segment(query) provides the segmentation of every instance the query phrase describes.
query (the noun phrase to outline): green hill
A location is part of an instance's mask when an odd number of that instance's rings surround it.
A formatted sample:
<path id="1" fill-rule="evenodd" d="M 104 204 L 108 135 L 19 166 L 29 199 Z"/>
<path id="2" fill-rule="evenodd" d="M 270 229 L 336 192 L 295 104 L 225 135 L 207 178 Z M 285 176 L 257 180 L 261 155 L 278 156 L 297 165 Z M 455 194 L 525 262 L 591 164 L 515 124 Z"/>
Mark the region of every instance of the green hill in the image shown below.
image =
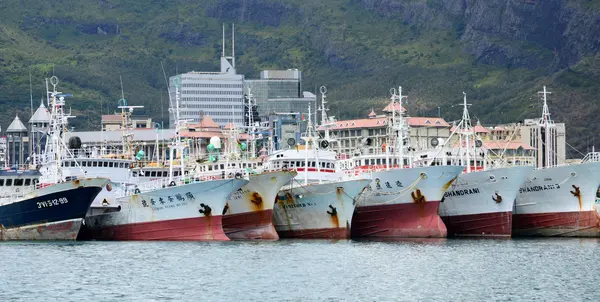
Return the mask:
<path id="1" fill-rule="evenodd" d="M 600 126 L 594 122 L 600 110 L 596 97 L 599 91 L 600 59 L 600 25 L 596 21 L 600 16 L 600 1 L 528 0 L 457 1 L 453 0 L 373 0 L 285 1 L 255 0 L 193 1 L 187 0 L 142 2 L 130 0 L 64 0 L 57 4 L 34 0 L 5 0 L 0 3 L 0 104 L 0 125 L 6 127 L 17 111 L 25 121 L 29 116 L 29 73 L 33 79 L 34 108 L 45 92 L 43 78 L 55 74 L 60 78 L 62 91 L 73 92 L 74 126 L 79 129 L 99 129 L 100 114 L 114 111 L 121 93 L 119 75 L 123 78 L 125 96 L 131 104 L 146 106 L 145 112 L 159 121 L 167 121 L 168 98 L 161 63 L 165 66 L 167 76 L 186 71 L 216 71 L 221 50 L 221 23 L 236 23 L 236 52 L 238 72 L 257 79 L 260 70 L 271 68 L 297 68 L 303 71 L 306 90 L 314 90 L 316 86 L 327 85 L 333 114 L 341 118 L 364 116 L 372 108 L 380 108 L 387 102 L 389 87 L 402 85 L 409 101 L 410 115 L 437 115 L 437 107 L 448 121 L 459 118 L 460 109 L 452 106 L 461 100 L 463 90 L 468 94 L 472 115 L 486 124 L 509 122 L 539 116 L 542 107 L 536 93 L 545 84 L 551 89 L 550 108 L 556 121 L 567 122 L 568 142 L 583 152 L 595 141 Z"/>

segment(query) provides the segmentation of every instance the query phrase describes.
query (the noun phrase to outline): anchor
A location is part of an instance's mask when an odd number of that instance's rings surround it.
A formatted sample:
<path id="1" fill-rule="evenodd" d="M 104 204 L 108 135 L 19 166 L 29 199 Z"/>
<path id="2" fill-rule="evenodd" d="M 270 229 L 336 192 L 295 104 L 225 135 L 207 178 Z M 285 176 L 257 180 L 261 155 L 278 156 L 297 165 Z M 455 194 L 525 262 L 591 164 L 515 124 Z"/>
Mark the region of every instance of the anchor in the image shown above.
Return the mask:
<path id="1" fill-rule="evenodd" d="M 495 198 L 493 195 L 492 199 L 497 203 L 501 203 L 502 202 L 502 198 L 501 195 L 500 195 L 497 193 L 495 193 Z"/>
<path id="2" fill-rule="evenodd" d="M 229 206 L 227 202 L 223 210 L 222 215 L 225 215 L 229 209 Z"/>
<path id="3" fill-rule="evenodd" d="M 425 197 L 420 190 L 421 189 L 417 189 L 416 191 L 411 193 L 411 196 L 414 202 L 418 204 L 424 203 L 426 202 Z"/>
<path id="4" fill-rule="evenodd" d="M 203 209 L 199 209 L 199 212 L 205 215 L 205 216 L 209 216 L 211 214 L 212 208 L 211 210 L 210 206 L 206 205 L 203 203 L 201 203 L 200 206 Z"/>
<path id="5" fill-rule="evenodd" d="M 329 207 L 331 210 L 330 212 L 328 209 L 327 213 L 332 216 L 338 215 L 337 214 L 337 209 L 333 206 L 330 203 Z"/>
<path id="6" fill-rule="evenodd" d="M 578 186 L 574 185 L 571 186 L 576 190 L 574 191 L 570 191 L 571 194 L 576 197 L 579 198 L 581 197 L 580 188 Z"/>

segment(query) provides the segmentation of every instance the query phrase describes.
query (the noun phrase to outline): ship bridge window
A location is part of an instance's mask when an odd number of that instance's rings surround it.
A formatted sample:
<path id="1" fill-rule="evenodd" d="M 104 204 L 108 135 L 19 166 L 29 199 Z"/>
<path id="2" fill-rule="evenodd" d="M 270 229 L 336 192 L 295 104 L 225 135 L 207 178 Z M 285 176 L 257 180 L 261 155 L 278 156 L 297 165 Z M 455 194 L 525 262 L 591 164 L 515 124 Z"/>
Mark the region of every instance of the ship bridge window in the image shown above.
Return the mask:
<path id="1" fill-rule="evenodd" d="M 208 165 L 208 171 L 212 171 L 212 165 Z"/>
<path id="2" fill-rule="evenodd" d="M 15 179 L 14 182 L 14 186 L 22 186 L 24 181 L 22 180 L 24 179 L 17 178 L 19 179 Z"/>
<path id="3" fill-rule="evenodd" d="M 27 178 L 29 179 L 25 179 L 25 181 L 24 185 L 26 186 L 30 186 L 31 184 L 31 179 Z"/>
<path id="4" fill-rule="evenodd" d="M 6 186 L 12 186 L 12 179 L 6 179 Z"/>
<path id="5" fill-rule="evenodd" d="M 87 162 L 84 161 L 84 162 L 79 163 L 81 164 L 81 166 L 86 167 L 87 166 Z"/>
<path id="6" fill-rule="evenodd" d="M 4 179 L 0 179 L 0 186 L 4 186 Z"/>
<path id="7" fill-rule="evenodd" d="M 220 168 L 221 170 L 225 169 L 225 168 L 224 164 L 220 164 Z"/>
<path id="8" fill-rule="evenodd" d="M 88 167 L 92 167 L 92 162 L 90 161 L 88 161 L 87 164 Z"/>
<path id="9" fill-rule="evenodd" d="M 98 162 L 97 161 L 93 161 L 92 164 L 93 167 L 97 167 L 98 166 Z"/>
<path id="10" fill-rule="evenodd" d="M 156 171 L 152 171 L 150 176 L 152 177 L 156 177 L 157 176 Z"/>
<path id="11" fill-rule="evenodd" d="M 113 168 L 114 167 L 114 163 L 113 162 L 109 162 L 108 164 L 110 168 Z"/>
<path id="12" fill-rule="evenodd" d="M 108 167 L 108 162 L 103 162 L 103 167 Z"/>
<path id="13" fill-rule="evenodd" d="M 310 167 L 314 167 L 312 168 L 316 167 L 316 162 L 312 161 L 310 163 Z"/>
<path id="14" fill-rule="evenodd" d="M 144 176 L 146 177 L 150 177 L 150 171 L 145 171 Z"/>

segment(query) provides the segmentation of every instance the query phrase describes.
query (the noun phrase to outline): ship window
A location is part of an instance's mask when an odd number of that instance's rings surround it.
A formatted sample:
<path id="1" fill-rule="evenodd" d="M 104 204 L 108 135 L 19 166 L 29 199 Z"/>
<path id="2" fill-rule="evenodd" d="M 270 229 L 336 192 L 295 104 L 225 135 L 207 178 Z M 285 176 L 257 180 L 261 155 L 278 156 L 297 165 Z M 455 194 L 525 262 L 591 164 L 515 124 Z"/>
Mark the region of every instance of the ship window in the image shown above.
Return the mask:
<path id="1" fill-rule="evenodd" d="M 151 173 L 151 177 L 156 177 L 157 175 L 156 171 L 152 171 Z"/>
<path id="2" fill-rule="evenodd" d="M 6 179 L 6 186 L 12 186 L 12 179 Z"/>
<path id="3" fill-rule="evenodd" d="M 14 186 L 22 186 L 23 184 L 23 179 L 22 179 L 18 178 L 20 179 L 15 179 L 14 182 Z"/>
<path id="4" fill-rule="evenodd" d="M 108 167 L 108 162 L 103 162 L 103 166 L 106 167 Z"/>
<path id="5" fill-rule="evenodd" d="M 114 163 L 113 162 L 109 162 L 108 164 L 110 168 L 113 168 L 114 167 Z"/>
<path id="6" fill-rule="evenodd" d="M 316 165 L 317 164 L 313 161 L 311 161 L 310 164 L 311 167 L 315 167 Z"/>
<path id="7" fill-rule="evenodd" d="M 4 179 L 0 179 L 0 186 L 4 186 Z"/>
<path id="8" fill-rule="evenodd" d="M 180 176 L 180 171 L 175 171 L 175 173 L 174 173 L 176 177 L 179 176 Z"/>
<path id="9" fill-rule="evenodd" d="M 88 166 L 87 165 L 87 162 L 81 162 L 80 164 L 84 167 Z"/>
<path id="10" fill-rule="evenodd" d="M 93 167 L 97 167 L 98 166 L 98 162 L 97 161 L 93 161 L 92 164 Z"/>
<path id="11" fill-rule="evenodd" d="M 220 164 L 220 169 L 223 169 L 221 170 L 225 169 L 225 168 L 224 164 Z"/>
<path id="12" fill-rule="evenodd" d="M 146 177 L 150 177 L 150 171 L 145 171 L 144 176 Z"/>
<path id="13" fill-rule="evenodd" d="M 31 184 L 31 179 L 27 178 L 29 179 L 25 179 L 25 181 L 24 185 L 26 186 L 30 186 Z"/>
<path id="14" fill-rule="evenodd" d="M 136 177 L 138 176 L 138 172 L 136 170 L 134 173 L 133 171 L 133 176 Z"/>
<path id="15" fill-rule="evenodd" d="M 208 165 L 208 171 L 212 171 L 212 165 Z"/>

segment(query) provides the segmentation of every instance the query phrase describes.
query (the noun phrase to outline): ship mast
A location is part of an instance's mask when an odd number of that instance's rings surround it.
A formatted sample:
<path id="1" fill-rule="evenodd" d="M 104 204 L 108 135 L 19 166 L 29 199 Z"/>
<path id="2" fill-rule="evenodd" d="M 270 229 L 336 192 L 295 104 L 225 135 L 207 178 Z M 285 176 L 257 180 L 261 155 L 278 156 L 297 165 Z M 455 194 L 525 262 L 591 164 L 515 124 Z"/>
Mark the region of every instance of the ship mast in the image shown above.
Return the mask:
<path id="1" fill-rule="evenodd" d="M 65 113 L 64 109 L 65 103 L 65 97 L 71 97 L 71 94 L 64 94 L 55 90 L 60 80 L 55 76 L 50 77 L 50 83 L 53 87 L 53 91 L 47 90 L 47 95 L 50 112 L 49 138 L 46 142 L 46 149 L 47 161 L 54 161 L 54 166 L 50 173 L 48 181 L 52 183 L 56 183 L 65 180 L 62 171 L 62 160 L 63 152 L 69 152 L 64 142 L 64 134 L 68 131 L 67 127 L 69 118 L 73 118 L 76 117 Z M 46 85 L 48 88 L 48 79 L 46 79 Z"/>
<path id="2" fill-rule="evenodd" d="M 399 159 L 399 168 L 402 169 L 404 168 L 404 150 L 405 128 L 403 115 L 402 110 L 402 100 L 408 96 L 402 96 L 402 88 L 400 85 L 398 88 L 398 94 L 396 94 L 396 89 L 394 88 L 390 89 L 391 96 L 392 114 L 391 130 L 396 133 L 396 138 L 394 149 L 397 150 L 397 155 Z M 396 114 L 396 103 L 399 104 L 399 110 L 398 114 Z"/>
<path id="3" fill-rule="evenodd" d="M 176 134 L 174 139 L 169 146 L 170 155 L 169 176 L 169 181 L 171 181 L 173 177 L 173 162 L 174 150 L 180 157 L 180 162 L 181 176 L 183 176 L 185 171 L 184 162 L 183 152 L 185 147 L 181 142 L 181 132 L 184 128 L 187 121 L 181 119 L 180 114 L 179 106 L 180 98 L 180 93 L 179 89 L 180 85 L 180 80 L 179 76 L 175 76 L 173 80 L 173 85 L 175 88 L 175 108 L 168 109 L 174 114 L 176 122 L 175 126 Z"/>
<path id="4" fill-rule="evenodd" d="M 465 143 L 465 147 L 466 151 L 464 156 L 466 163 L 467 173 L 471 172 L 470 157 L 470 141 L 473 134 L 473 129 L 471 123 L 470 114 L 469 116 L 468 108 L 471 104 L 467 104 L 466 94 L 467 93 L 463 92 L 463 112 L 462 119 L 459 125 L 460 133 L 460 138 L 464 137 Z M 462 150 L 462 142 L 459 146 Z M 462 153 L 461 156 L 462 159 Z"/>
<path id="5" fill-rule="evenodd" d="M 554 146 L 554 138 L 552 134 L 552 130 L 554 127 L 554 123 L 551 119 L 549 110 L 547 102 L 547 95 L 551 94 L 551 92 L 547 91 L 545 86 L 543 86 L 543 91 L 539 91 L 538 94 L 542 94 L 543 104 L 542 116 L 538 123 L 540 128 L 540 129 L 544 129 L 543 133 L 539 132 L 543 136 L 542 141 L 542 153 L 546 160 L 541 162 L 548 168 L 556 163 L 551 159 L 551 153 L 555 150 L 551 150 L 551 147 Z"/>

